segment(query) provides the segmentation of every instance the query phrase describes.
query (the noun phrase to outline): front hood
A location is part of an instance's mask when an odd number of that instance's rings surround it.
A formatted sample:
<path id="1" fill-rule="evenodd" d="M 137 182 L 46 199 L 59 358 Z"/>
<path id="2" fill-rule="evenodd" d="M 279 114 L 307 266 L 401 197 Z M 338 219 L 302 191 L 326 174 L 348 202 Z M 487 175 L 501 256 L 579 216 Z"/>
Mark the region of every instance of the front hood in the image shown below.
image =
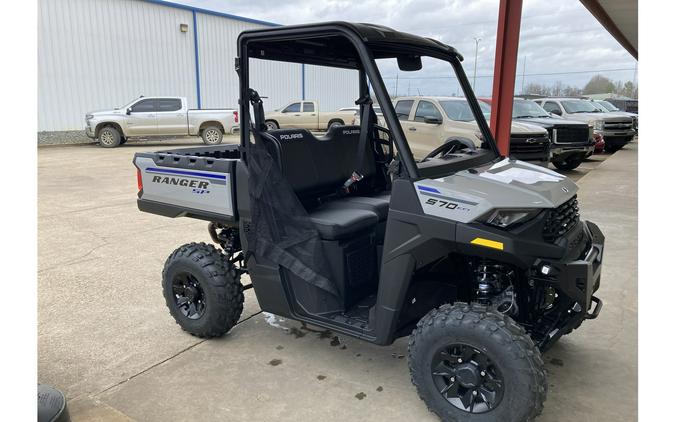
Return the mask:
<path id="1" fill-rule="evenodd" d="M 530 124 L 517 121 L 512 121 L 511 130 L 511 134 L 537 134 L 544 135 L 548 132 L 539 125 Z"/>
<path id="2" fill-rule="evenodd" d="M 533 124 L 547 128 L 550 128 L 562 126 L 568 127 L 573 126 L 581 126 L 588 127 L 587 123 L 583 122 L 577 122 L 560 118 L 544 117 L 528 117 L 524 118 L 519 118 L 515 121 L 528 123 Z"/>
<path id="3" fill-rule="evenodd" d="M 496 209 L 507 208 L 525 209 L 532 208 L 544 209 L 558 207 L 573 197 L 578 191 L 576 184 L 570 179 L 549 169 L 528 163 L 507 158 L 495 163 L 474 169 L 461 171 L 449 176 L 437 179 L 428 179 L 415 182 L 416 190 L 425 213 L 465 223 L 470 222 Z M 433 199 L 449 202 L 455 208 L 440 207 Z"/>

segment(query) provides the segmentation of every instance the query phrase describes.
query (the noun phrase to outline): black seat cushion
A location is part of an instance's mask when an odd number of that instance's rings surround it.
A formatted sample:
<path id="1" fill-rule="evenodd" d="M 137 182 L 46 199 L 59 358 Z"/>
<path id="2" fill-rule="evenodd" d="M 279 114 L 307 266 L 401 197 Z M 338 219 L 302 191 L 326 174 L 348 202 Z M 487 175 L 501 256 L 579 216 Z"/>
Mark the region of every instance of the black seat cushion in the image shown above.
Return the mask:
<path id="1" fill-rule="evenodd" d="M 386 220 L 388 216 L 390 197 L 390 193 L 383 194 L 372 196 L 351 196 L 341 199 L 339 202 L 350 208 L 362 209 L 374 212 L 380 221 Z"/>
<path id="2" fill-rule="evenodd" d="M 363 209 L 353 208 L 347 207 L 340 203 L 342 201 L 336 201 L 330 203 L 324 204 L 309 212 L 309 218 L 315 226 L 321 238 L 327 240 L 336 240 L 346 238 L 358 232 L 375 226 L 378 221 L 378 215 L 371 211 Z"/>

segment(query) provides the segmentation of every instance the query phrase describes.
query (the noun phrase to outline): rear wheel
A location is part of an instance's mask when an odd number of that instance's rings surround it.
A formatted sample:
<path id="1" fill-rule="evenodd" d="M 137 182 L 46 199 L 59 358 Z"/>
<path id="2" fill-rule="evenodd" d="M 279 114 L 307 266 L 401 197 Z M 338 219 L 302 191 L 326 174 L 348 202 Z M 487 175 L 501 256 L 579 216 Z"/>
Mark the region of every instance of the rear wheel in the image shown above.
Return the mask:
<path id="1" fill-rule="evenodd" d="M 445 421 L 459 421 L 484 422 L 493 421 L 524 422 L 533 420 L 542 411 L 547 389 L 544 365 L 539 351 L 524 330 L 509 317 L 477 304 L 446 305 L 431 311 L 419 321 L 409 340 L 409 365 L 411 376 L 420 397 L 427 405 L 429 409 Z"/>
<path id="2" fill-rule="evenodd" d="M 340 120 L 335 120 L 330 122 L 329 121 L 328 127 L 327 129 L 329 130 L 337 126 L 344 126 L 344 122 Z"/>
<path id="3" fill-rule="evenodd" d="M 223 254 L 212 245 L 201 243 L 190 243 L 177 248 L 169 257 L 164 265 L 162 284 L 165 300 L 171 314 L 182 329 L 196 336 L 208 338 L 221 336 L 231 330 L 237 322 L 243 309 L 244 295 L 239 276 Z"/>
<path id="4" fill-rule="evenodd" d="M 119 131 L 115 128 L 111 126 L 108 126 L 101 129 L 98 136 L 99 142 L 102 147 L 107 148 L 113 148 L 119 146 L 121 143 L 121 135 Z"/>
<path id="5" fill-rule="evenodd" d="M 275 130 L 279 129 L 279 125 L 274 121 L 269 120 L 265 122 L 268 131 L 269 130 Z"/>
<path id="6" fill-rule="evenodd" d="M 216 145 L 222 143 L 223 132 L 219 127 L 215 126 L 209 126 L 204 129 L 201 136 L 205 144 L 210 145 Z"/>
<path id="7" fill-rule="evenodd" d="M 584 157 L 571 157 L 566 159 L 558 161 L 552 161 L 555 167 L 561 170 L 573 170 L 580 166 L 583 161 Z"/>

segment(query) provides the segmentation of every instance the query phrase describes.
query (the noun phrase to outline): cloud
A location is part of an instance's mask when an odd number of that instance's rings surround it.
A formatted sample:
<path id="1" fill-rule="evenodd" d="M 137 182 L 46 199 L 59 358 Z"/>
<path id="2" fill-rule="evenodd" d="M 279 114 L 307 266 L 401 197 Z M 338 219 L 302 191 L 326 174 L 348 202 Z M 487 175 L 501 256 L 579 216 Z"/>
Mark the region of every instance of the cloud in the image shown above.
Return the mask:
<path id="1" fill-rule="evenodd" d="M 473 74 L 475 47 L 474 36 L 479 38 L 476 92 L 480 95 L 490 95 L 495 54 L 496 31 L 499 0 L 361 0 L 357 1 L 339 0 L 316 1 L 312 0 L 282 1 L 271 0 L 172 0 L 180 3 L 282 24 L 295 24 L 336 20 L 376 23 L 419 35 L 435 38 L 458 49 L 465 56 L 464 67 L 470 78 Z M 577 0 L 530 0 L 524 3 L 518 61 L 517 92 L 522 83 L 523 64 L 525 63 L 526 82 L 551 83 L 557 81 L 582 87 L 596 72 L 549 75 L 553 73 L 595 71 L 615 80 L 633 80 L 636 62 Z M 390 74 L 382 75 L 391 78 L 395 77 L 395 72 Z M 619 71 L 610 69 L 629 69 Z"/>

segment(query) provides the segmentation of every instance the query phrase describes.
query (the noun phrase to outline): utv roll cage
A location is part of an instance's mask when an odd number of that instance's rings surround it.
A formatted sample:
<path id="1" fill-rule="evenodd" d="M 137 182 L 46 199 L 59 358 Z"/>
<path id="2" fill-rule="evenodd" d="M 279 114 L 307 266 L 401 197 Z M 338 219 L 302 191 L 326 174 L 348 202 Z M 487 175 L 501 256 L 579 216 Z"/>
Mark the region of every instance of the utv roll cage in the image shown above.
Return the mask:
<path id="1" fill-rule="evenodd" d="M 245 31 L 238 37 L 238 56 L 235 62 L 235 67 L 239 75 L 240 87 L 240 116 L 242 122 L 252 122 L 250 109 L 249 58 L 306 64 L 357 70 L 359 74 L 359 98 L 370 95 L 368 80 L 376 96 L 390 131 L 403 168 L 400 176 L 415 180 L 421 178 L 415 161 L 393 107 L 375 60 L 397 58 L 400 70 L 420 70 L 422 55 L 450 62 L 453 68 L 487 147 L 499 158 L 500 153 L 461 64 L 463 57 L 452 47 L 435 40 L 397 31 L 387 27 L 372 24 L 340 22 L 329 22 L 319 24 L 301 25 Z M 243 123 L 240 133 L 242 158 L 245 162 L 251 134 L 249 125 Z M 364 105 L 360 103 L 360 111 L 362 126 L 365 121 L 363 117 Z"/>

